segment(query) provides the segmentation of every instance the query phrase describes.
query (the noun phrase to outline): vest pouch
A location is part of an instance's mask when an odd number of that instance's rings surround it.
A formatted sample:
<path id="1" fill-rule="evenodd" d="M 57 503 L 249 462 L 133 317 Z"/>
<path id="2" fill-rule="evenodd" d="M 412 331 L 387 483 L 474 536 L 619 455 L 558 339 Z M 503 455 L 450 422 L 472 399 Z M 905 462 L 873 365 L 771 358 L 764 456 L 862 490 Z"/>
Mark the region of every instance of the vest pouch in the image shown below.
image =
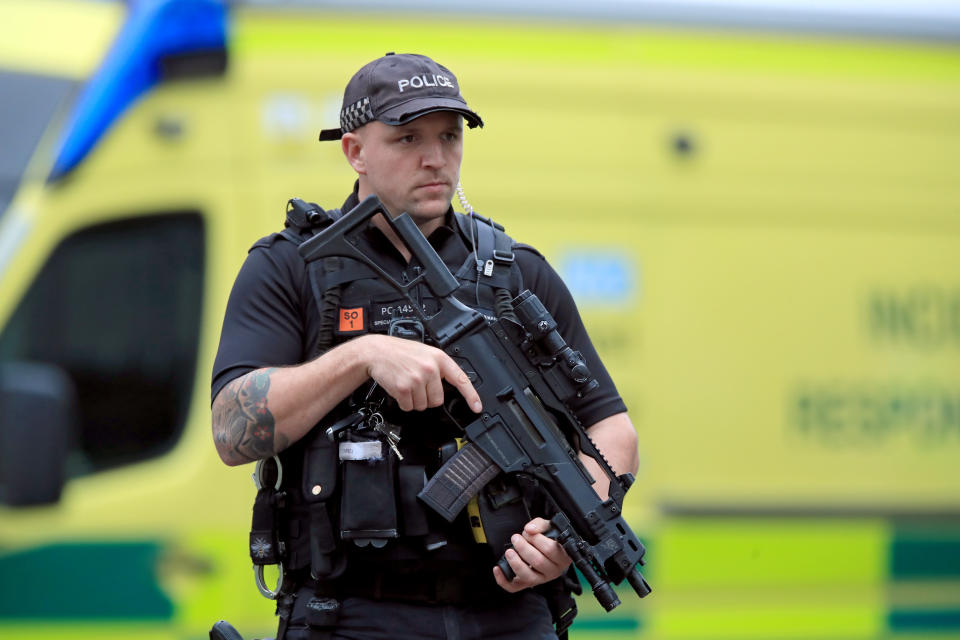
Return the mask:
<path id="1" fill-rule="evenodd" d="M 399 465 L 398 476 L 400 491 L 400 499 L 404 536 L 416 537 L 425 536 L 429 533 L 429 524 L 426 510 L 422 503 L 417 499 L 417 494 L 422 491 L 427 482 L 425 469 L 424 465 Z"/>
<path id="2" fill-rule="evenodd" d="M 340 509 L 340 537 L 344 540 L 351 540 L 358 546 L 383 547 L 388 540 L 399 536 L 399 529 L 396 488 L 397 466 L 395 457 L 386 443 L 379 439 L 367 439 L 353 437 L 348 441 L 339 442 L 342 479 L 342 485 Z"/>
<path id="3" fill-rule="evenodd" d="M 310 440 L 304 451 L 303 470 L 301 488 L 303 501 L 309 504 L 326 501 L 336 492 L 338 472 L 337 444 L 329 439 L 322 427 L 317 427 L 310 436 Z"/>
<path id="4" fill-rule="evenodd" d="M 338 475 L 337 444 L 328 439 L 322 427 L 315 429 L 304 450 L 303 469 L 301 487 L 301 497 L 307 508 L 308 515 L 307 519 L 309 546 L 309 560 L 311 575 L 316 578 L 331 578 L 341 574 L 345 567 L 345 557 L 337 552 L 337 539 L 330 499 L 336 492 Z"/>

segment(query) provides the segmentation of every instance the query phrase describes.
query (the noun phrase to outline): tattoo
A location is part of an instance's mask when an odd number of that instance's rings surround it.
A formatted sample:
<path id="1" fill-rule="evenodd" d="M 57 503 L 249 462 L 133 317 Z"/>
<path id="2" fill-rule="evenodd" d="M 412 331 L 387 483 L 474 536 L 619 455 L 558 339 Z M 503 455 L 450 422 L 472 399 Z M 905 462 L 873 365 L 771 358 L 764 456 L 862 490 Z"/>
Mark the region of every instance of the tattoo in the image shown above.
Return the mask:
<path id="1" fill-rule="evenodd" d="M 274 418 L 267 405 L 267 398 L 271 375 L 277 369 L 271 368 L 251 372 L 231 382 L 218 394 L 213 407 L 213 421 L 214 439 L 225 458 L 236 464 L 252 461 L 272 456 L 287 446 L 287 439 L 281 434 L 276 434 Z"/>

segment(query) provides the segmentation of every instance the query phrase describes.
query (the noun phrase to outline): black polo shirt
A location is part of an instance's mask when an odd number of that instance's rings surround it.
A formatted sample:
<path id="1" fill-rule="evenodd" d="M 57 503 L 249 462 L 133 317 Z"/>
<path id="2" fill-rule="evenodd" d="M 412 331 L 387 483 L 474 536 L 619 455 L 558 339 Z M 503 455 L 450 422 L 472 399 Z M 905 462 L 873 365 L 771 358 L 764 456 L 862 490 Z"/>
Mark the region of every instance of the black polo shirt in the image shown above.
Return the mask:
<path id="1" fill-rule="evenodd" d="M 229 298 L 213 372 L 212 399 L 230 380 L 262 367 L 297 365 L 309 359 L 319 331 L 320 320 L 304 262 L 297 252 L 297 246 L 277 233 L 262 239 L 253 245 L 237 277 Z M 527 245 L 516 245 L 513 251 L 523 279 L 523 287 L 531 290 L 543 303 L 557 321 L 559 332 L 573 349 L 580 351 L 598 382 L 599 388 L 570 406 L 583 424 L 589 426 L 607 417 L 627 410 L 614 384 L 593 347 L 572 297 L 557 273 L 537 251 Z M 445 223 L 434 231 L 428 239 L 446 265 L 455 273 L 472 250 L 458 231 L 452 208 L 446 214 Z M 399 281 L 410 276 L 417 265 L 406 261 L 379 229 L 370 224 L 362 236 L 362 241 L 386 271 Z M 356 187 L 341 209 L 348 212 L 358 204 Z"/>

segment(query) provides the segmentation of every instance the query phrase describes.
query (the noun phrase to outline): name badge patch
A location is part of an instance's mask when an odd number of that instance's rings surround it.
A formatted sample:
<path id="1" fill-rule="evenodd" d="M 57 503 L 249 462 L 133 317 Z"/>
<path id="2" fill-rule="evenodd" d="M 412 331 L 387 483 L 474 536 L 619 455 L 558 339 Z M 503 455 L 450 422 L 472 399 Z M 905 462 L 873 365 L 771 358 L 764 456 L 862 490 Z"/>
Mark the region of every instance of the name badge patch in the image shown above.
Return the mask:
<path id="1" fill-rule="evenodd" d="M 363 307 L 358 307 L 354 308 L 341 308 L 339 311 L 339 320 L 338 331 L 342 333 L 361 332 L 365 330 L 365 316 Z"/>
<path id="2" fill-rule="evenodd" d="M 387 332 L 391 321 L 395 318 L 399 318 L 412 319 L 417 317 L 414 308 L 407 303 L 398 303 L 394 302 L 382 303 L 374 302 L 371 306 L 371 329 L 374 331 Z"/>

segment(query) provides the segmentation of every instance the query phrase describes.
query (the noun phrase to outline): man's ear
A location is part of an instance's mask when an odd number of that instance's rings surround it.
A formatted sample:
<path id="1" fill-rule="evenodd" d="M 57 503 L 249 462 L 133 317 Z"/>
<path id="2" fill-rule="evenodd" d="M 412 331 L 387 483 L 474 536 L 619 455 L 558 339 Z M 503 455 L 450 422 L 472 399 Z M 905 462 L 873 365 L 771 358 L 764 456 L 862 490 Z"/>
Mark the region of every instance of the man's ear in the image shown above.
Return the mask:
<path id="1" fill-rule="evenodd" d="M 347 160 L 352 167 L 358 174 L 365 175 L 366 171 L 363 142 L 360 136 L 354 132 L 344 133 L 341 139 L 341 144 L 343 152 Z"/>

